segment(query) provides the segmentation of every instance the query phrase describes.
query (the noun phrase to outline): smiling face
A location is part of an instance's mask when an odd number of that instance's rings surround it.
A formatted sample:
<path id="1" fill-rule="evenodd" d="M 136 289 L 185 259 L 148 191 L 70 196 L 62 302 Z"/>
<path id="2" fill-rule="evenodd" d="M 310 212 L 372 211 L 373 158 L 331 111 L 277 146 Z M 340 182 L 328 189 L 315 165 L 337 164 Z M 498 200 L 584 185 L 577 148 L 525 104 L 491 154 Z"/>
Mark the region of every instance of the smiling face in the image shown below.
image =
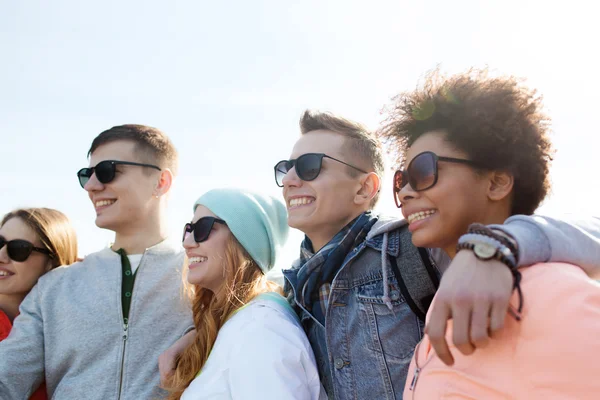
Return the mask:
<path id="1" fill-rule="evenodd" d="M 368 208 L 369 202 L 357 204 L 355 200 L 358 192 L 361 188 L 361 179 L 364 175 L 359 174 L 355 177 L 351 176 L 346 165 L 327 158 L 323 158 L 321 171 L 317 178 L 311 181 L 301 181 L 293 167 L 283 178 L 283 193 L 288 211 L 288 225 L 305 233 L 313 242 L 321 240 L 328 241 L 348 223 Z M 307 153 L 322 153 L 357 166 L 362 169 L 367 170 L 365 166 L 358 164 L 358 160 L 349 160 L 348 152 L 344 150 L 347 139 L 342 135 L 329 131 L 320 130 L 307 133 L 301 136 L 294 146 L 290 159 L 296 159 L 300 156 Z"/>
<path id="2" fill-rule="evenodd" d="M 35 251 L 34 250 L 25 261 L 19 262 L 12 260 L 8 255 L 6 245 L 0 249 L 0 295 L 19 296 L 24 296 L 33 288 L 39 277 L 52 268 L 51 260 L 48 255 Z M 7 241 L 18 239 L 25 240 L 31 243 L 36 247 L 45 248 L 36 234 L 24 221 L 17 217 L 13 217 L 7 221 L 0 229 L 0 236 Z"/>
<path id="3" fill-rule="evenodd" d="M 183 242 L 189 262 L 189 269 L 187 278 L 189 283 L 194 284 L 217 293 L 225 281 L 226 255 L 227 248 L 232 234 L 229 229 L 225 224 L 215 223 L 207 239 L 199 244 L 195 242 L 193 233 L 187 235 Z M 197 222 L 200 218 L 207 217 L 218 217 L 204 206 L 199 205 L 196 209 L 192 223 Z"/>
<path id="4" fill-rule="evenodd" d="M 476 222 L 487 223 L 495 212 L 495 206 L 489 199 L 490 182 L 488 178 L 489 174 L 476 171 L 473 167 L 463 164 L 438 161 L 438 179 L 436 184 L 432 187 L 423 191 L 415 192 L 408 183 L 400 192 L 400 200 L 402 204 L 402 213 L 409 222 L 409 230 L 413 233 L 412 240 L 417 247 L 441 248 L 452 254 L 460 236 L 467 232 L 469 224 Z M 406 166 L 414 157 L 423 152 L 430 151 L 439 156 L 463 159 L 468 159 L 466 153 L 458 150 L 445 140 L 445 133 L 437 131 L 424 134 L 415 141 L 406 154 Z"/>
<path id="5" fill-rule="evenodd" d="M 117 165 L 115 177 L 111 182 L 103 184 L 97 178 L 95 173 L 84 186 L 96 211 L 96 225 L 101 228 L 109 229 L 118 233 L 124 233 L 130 231 L 143 231 L 145 225 L 154 220 L 159 211 L 158 201 L 153 196 L 160 175 L 160 171 L 145 167 L 128 165 Z M 100 145 L 91 155 L 89 166 L 93 167 L 103 160 L 110 160 L 144 162 L 136 157 L 136 145 L 133 141 L 119 140 Z"/>

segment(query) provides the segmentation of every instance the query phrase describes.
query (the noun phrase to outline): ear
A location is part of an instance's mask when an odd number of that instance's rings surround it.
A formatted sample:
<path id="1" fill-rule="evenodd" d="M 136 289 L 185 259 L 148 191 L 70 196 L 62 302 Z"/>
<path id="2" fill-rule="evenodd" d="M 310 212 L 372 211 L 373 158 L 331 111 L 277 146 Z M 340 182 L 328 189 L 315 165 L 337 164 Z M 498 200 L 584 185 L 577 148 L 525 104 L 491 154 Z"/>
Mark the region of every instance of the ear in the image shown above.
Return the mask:
<path id="1" fill-rule="evenodd" d="M 161 172 L 158 182 L 153 194 L 154 196 L 159 197 L 164 195 L 169 192 L 173 181 L 173 172 L 168 168 L 164 168 Z"/>
<path id="2" fill-rule="evenodd" d="M 514 184 L 514 179 L 513 175 L 506 171 L 491 171 L 490 174 L 490 178 L 488 190 L 488 199 L 495 201 L 500 201 L 508 197 L 512 192 Z"/>
<path id="3" fill-rule="evenodd" d="M 361 185 L 355 196 L 354 202 L 358 205 L 368 205 L 370 209 L 370 204 L 373 198 L 376 196 L 380 189 L 381 181 L 380 177 L 374 172 L 371 172 L 366 175 L 362 177 L 360 183 Z"/>

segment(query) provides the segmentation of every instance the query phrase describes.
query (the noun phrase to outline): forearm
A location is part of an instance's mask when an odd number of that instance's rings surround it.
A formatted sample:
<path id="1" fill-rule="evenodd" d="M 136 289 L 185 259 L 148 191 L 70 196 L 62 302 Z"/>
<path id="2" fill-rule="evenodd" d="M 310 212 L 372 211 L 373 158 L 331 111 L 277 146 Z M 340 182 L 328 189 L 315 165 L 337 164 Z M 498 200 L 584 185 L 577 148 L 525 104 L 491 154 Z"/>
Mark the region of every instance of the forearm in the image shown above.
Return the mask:
<path id="1" fill-rule="evenodd" d="M 561 220 L 539 216 L 525 216 L 519 215 L 508 218 L 504 225 L 495 225 L 491 227 L 501 230 L 514 238 L 518 245 L 519 253 L 518 266 L 526 266 L 541 262 L 565 262 L 579 266 L 591 277 L 600 277 L 600 219 L 592 217 L 584 219 Z"/>
<path id="2" fill-rule="evenodd" d="M 33 291 L 25 298 L 20 308 L 20 314 L 15 320 L 10 336 L 6 339 L 0 342 L 0 397 L 8 399 L 22 399 L 29 398 L 33 392 L 42 383 L 44 376 L 44 352 L 42 323 L 37 302 L 38 298 L 35 286 Z"/>

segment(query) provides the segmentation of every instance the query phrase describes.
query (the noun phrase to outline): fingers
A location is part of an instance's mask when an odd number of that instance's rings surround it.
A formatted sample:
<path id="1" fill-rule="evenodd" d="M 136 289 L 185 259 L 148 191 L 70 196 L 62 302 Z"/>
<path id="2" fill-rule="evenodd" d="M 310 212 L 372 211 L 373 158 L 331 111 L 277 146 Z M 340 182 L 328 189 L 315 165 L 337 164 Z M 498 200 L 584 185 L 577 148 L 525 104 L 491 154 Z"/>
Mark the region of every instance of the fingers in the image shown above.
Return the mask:
<path id="1" fill-rule="evenodd" d="M 470 336 L 470 342 L 473 347 L 473 351 L 477 348 L 484 348 L 490 343 L 490 321 L 491 303 L 488 301 L 482 300 L 474 303 L 473 306 L 473 310 L 471 315 Z M 470 353 L 466 353 L 461 350 L 464 354 L 472 354 Z"/>
<path id="2" fill-rule="evenodd" d="M 503 296 L 496 298 L 491 307 L 490 320 L 490 333 L 492 338 L 497 336 L 500 331 L 504 328 L 504 322 L 508 311 L 510 299 L 510 295 L 506 296 Z"/>
<path id="3" fill-rule="evenodd" d="M 434 350 L 441 361 L 448 365 L 452 365 L 454 360 L 448 346 L 445 335 L 447 325 L 447 321 L 451 316 L 450 309 L 444 301 L 434 302 L 431 311 L 430 318 L 426 328 L 426 332 L 429 337 L 430 342 Z"/>
<path id="4" fill-rule="evenodd" d="M 166 352 L 159 356 L 159 369 L 161 386 L 165 387 L 170 379 L 173 373 L 174 369 L 174 358 Z"/>
<path id="5" fill-rule="evenodd" d="M 455 346 L 462 354 L 469 355 L 475 351 L 475 348 L 471 342 L 470 332 L 471 334 L 471 321 L 472 307 L 470 302 L 464 302 L 453 304 L 452 313 L 453 324 L 452 328 L 453 334 L 453 341 Z"/>

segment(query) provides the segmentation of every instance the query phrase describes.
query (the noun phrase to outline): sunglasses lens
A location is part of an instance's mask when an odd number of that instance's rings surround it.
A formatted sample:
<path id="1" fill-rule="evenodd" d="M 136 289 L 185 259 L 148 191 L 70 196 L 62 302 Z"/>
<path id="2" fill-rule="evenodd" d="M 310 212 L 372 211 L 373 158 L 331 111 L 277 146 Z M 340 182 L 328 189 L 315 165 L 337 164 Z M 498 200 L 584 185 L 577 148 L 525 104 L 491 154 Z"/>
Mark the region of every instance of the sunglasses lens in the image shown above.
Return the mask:
<path id="1" fill-rule="evenodd" d="M 88 182 L 93 172 L 94 171 L 89 168 L 84 168 L 80 170 L 79 170 L 77 174 L 79 182 L 82 188 L 84 187 L 87 182 Z"/>
<path id="2" fill-rule="evenodd" d="M 276 183 L 279 187 L 283 187 L 283 179 L 292 167 L 293 163 L 287 160 L 283 160 L 276 164 L 275 169 L 275 175 Z"/>
<path id="3" fill-rule="evenodd" d="M 400 194 L 401 189 L 407 184 L 407 182 L 405 178 L 405 172 L 400 170 L 399 170 L 395 172 L 394 177 L 393 187 L 394 199 L 396 205 L 399 209 L 401 207 Z"/>
<path id="4" fill-rule="evenodd" d="M 212 229 L 214 221 L 213 217 L 203 217 L 197 221 L 194 225 L 194 238 L 197 243 L 203 242 L 203 241 L 207 240 Z"/>
<path id="5" fill-rule="evenodd" d="M 410 163 L 408 171 L 409 181 L 413 190 L 418 191 L 426 190 L 434 185 L 436 180 L 436 161 L 432 153 L 423 153 L 418 156 Z"/>
<path id="6" fill-rule="evenodd" d="M 7 243 L 7 250 L 9 257 L 13 260 L 18 262 L 22 262 L 26 260 L 32 252 L 33 248 L 32 244 L 26 241 L 22 240 L 13 240 Z"/>
<path id="7" fill-rule="evenodd" d="M 317 178 L 321 170 L 322 162 L 322 156 L 315 154 L 306 154 L 299 157 L 296 162 L 296 171 L 298 175 L 302 180 L 307 181 L 311 181 Z"/>
<path id="8" fill-rule="evenodd" d="M 116 165 L 108 161 L 102 161 L 96 165 L 95 170 L 96 176 L 99 181 L 104 184 L 111 182 L 114 178 Z"/>

